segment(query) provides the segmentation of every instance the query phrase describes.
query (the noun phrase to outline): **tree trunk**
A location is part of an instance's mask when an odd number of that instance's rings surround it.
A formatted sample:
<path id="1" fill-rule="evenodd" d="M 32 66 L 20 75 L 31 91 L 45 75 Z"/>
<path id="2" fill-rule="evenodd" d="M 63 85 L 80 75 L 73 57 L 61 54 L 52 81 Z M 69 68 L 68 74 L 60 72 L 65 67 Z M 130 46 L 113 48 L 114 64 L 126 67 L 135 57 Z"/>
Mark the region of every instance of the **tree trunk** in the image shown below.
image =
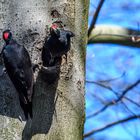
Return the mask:
<path id="1" fill-rule="evenodd" d="M 9 28 L 13 33 L 14 38 L 21 44 L 25 46 L 28 50 L 30 54 L 33 63 L 41 63 L 41 49 L 43 45 L 45 37 L 48 33 L 48 28 L 53 22 L 57 20 L 61 21 L 65 25 L 65 29 L 70 30 L 75 33 L 75 37 L 72 40 L 71 45 L 71 49 L 68 53 L 68 58 L 67 63 L 64 58 L 62 61 L 59 76 L 59 80 L 54 83 L 56 84 L 47 84 L 43 77 L 47 78 L 45 79 L 51 78 L 52 75 L 46 75 L 40 70 L 36 70 L 35 75 L 35 81 L 33 103 L 33 119 L 26 122 L 25 121 L 21 122 L 18 118 L 20 115 L 24 120 L 24 116 L 19 104 L 18 95 L 16 91 L 7 74 L 1 75 L 0 80 L 0 140 L 31 140 L 81 140 L 83 136 L 84 114 L 84 68 L 84 48 L 86 44 L 87 34 L 87 24 L 88 2 L 83 0 L 79 1 L 79 0 L 29 0 L 0 0 L 0 30 L 2 31 L 5 29 Z M 3 66 L 1 61 L 0 69 L 2 73 Z M 2 47 L 3 43 L 0 44 Z"/>

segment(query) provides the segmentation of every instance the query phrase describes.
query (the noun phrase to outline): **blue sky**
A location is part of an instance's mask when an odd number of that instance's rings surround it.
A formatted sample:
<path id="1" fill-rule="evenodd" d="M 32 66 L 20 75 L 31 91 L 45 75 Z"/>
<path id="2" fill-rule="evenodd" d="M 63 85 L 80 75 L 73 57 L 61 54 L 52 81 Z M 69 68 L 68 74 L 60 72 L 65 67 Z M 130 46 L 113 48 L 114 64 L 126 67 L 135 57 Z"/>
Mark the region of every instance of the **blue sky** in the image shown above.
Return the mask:
<path id="1" fill-rule="evenodd" d="M 140 65 L 139 60 L 140 62 L 140 49 L 135 49 L 133 48 L 110 44 L 95 44 L 87 46 L 86 67 L 86 80 L 92 80 L 96 81 L 110 79 L 116 77 L 120 77 L 124 73 L 126 74 L 122 78 L 118 78 L 117 80 L 110 83 L 114 90 L 121 93 L 125 88 L 140 78 L 140 72 L 139 74 Z M 102 8 L 96 24 L 117 25 L 134 29 L 139 29 L 140 9 L 140 0 L 115 0 L 117 1 L 111 0 L 106 0 Z M 140 122 L 138 119 L 133 121 L 112 127 L 106 130 L 96 134 L 92 136 L 95 140 L 99 140 L 103 138 L 103 140 L 140 140 Z M 107 124 L 122 118 L 132 115 L 121 103 L 116 105 L 109 108 L 105 111 L 99 115 L 93 118 L 87 119 L 85 125 L 85 133 L 90 131 L 90 130 L 99 128 Z M 117 98 L 111 91 L 105 89 L 93 84 L 86 83 L 86 115 L 88 115 L 95 112 L 102 107 L 102 103 L 93 96 L 97 95 L 105 101 L 111 101 Z M 140 85 L 139 85 L 131 91 L 127 93 L 127 97 L 128 97 L 138 102 L 140 98 L 139 93 L 139 89 Z M 91 21 L 92 15 L 95 11 L 99 0 L 91 0 L 90 6 L 89 17 L 89 26 Z M 140 113 L 140 109 L 131 103 L 127 101 L 125 101 L 131 111 L 135 113 Z"/>

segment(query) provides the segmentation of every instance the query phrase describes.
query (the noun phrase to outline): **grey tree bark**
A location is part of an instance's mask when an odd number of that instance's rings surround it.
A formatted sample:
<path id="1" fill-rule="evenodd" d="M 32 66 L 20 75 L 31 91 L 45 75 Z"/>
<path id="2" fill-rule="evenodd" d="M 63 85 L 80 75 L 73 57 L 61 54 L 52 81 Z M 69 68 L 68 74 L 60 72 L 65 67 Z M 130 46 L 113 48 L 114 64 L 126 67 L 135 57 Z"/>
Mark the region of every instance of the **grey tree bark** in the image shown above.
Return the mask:
<path id="1" fill-rule="evenodd" d="M 43 79 L 43 77 L 48 78 L 42 71 L 38 70 L 35 73 L 35 85 L 33 103 L 33 119 L 31 120 L 20 122 L 18 118 L 19 114 L 23 119 L 24 117 L 23 113 L 19 105 L 18 97 L 16 91 L 14 87 L 9 79 L 7 74 L 2 75 L 0 78 L 0 140 L 45 140 L 81 140 L 83 136 L 84 114 L 85 105 L 84 98 L 84 48 L 86 44 L 87 36 L 87 25 L 88 1 L 82 0 L 13 0 L 0 0 L 0 26 L 1 34 L 4 29 L 9 28 L 13 33 L 15 39 L 21 44 L 25 46 L 28 50 L 30 54 L 33 63 L 40 63 L 41 59 L 41 49 L 43 45 L 45 37 L 48 33 L 48 28 L 54 21 L 59 20 L 63 22 L 66 26 L 65 28 L 75 33 L 74 39 L 72 39 L 71 48 L 68 54 L 68 59 L 67 64 L 64 58 L 62 61 L 59 81 L 52 85 L 47 84 Z M 57 17 L 52 15 L 52 11 L 58 11 Z M 3 66 L 1 61 L 0 65 L 0 69 L 2 73 Z M 0 42 L 0 46 L 2 46 L 4 42 Z"/>

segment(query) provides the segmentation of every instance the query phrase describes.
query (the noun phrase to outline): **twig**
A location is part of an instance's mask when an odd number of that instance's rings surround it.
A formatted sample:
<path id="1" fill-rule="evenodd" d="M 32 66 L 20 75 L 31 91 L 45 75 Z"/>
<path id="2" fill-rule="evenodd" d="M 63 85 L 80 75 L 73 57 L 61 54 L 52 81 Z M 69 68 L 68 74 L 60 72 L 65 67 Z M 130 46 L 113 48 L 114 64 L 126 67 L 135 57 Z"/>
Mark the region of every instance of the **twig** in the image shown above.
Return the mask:
<path id="1" fill-rule="evenodd" d="M 128 106 L 122 101 L 121 102 L 127 110 L 129 112 L 133 115 L 137 117 L 138 118 L 139 118 L 134 112 L 130 110 Z"/>
<path id="2" fill-rule="evenodd" d="M 89 118 L 97 116 L 99 114 L 108 108 L 108 106 L 114 105 L 115 103 L 115 101 L 114 101 L 107 103 L 107 104 L 96 112 L 87 116 L 86 119 L 90 119 Z"/>
<path id="3" fill-rule="evenodd" d="M 86 80 L 87 83 L 92 83 L 102 87 L 107 89 L 111 91 L 116 94 L 119 94 L 117 92 L 113 90 L 110 86 L 107 86 L 99 82 L 94 81 L 90 81 Z"/>
<path id="4" fill-rule="evenodd" d="M 129 86 L 124 90 L 119 98 L 122 99 L 125 94 L 129 91 L 135 87 L 140 83 L 140 79 L 136 81 L 136 82 Z"/>
<path id="5" fill-rule="evenodd" d="M 84 133 L 84 137 L 88 137 L 93 134 L 100 132 L 106 129 L 119 124 L 122 123 L 124 123 L 131 120 L 136 119 L 139 117 L 140 117 L 140 114 L 136 116 L 131 116 L 118 121 L 116 121 L 106 125 L 107 126 L 104 126 L 98 129 L 93 130 L 85 134 Z"/>
<path id="6" fill-rule="evenodd" d="M 124 90 L 120 96 L 119 96 L 117 92 L 113 90 L 110 86 L 106 86 L 103 84 L 93 81 L 87 81 L 85 82 L 96 84 L 109 90 L 113 92 L 118 98 L 110 102 L 109 102 L 103 107 L 96 112 L 92 114 L 91 114 L 88 116 L 86 117 L 89 118 L 94 117 L 100 113 L 107 109 L 107 107 L 115 104 L 119 102 L 120 100 L 124 105 L 126 107 L 125 103 L 121 101 L 123 97 L 124 97 L 126 93 L 135 87 L 140 83 L 140 80 L 137 80 L 136 82 L 129 86 Z"/>
<path id="7" fill-rule="evenodd" d="M 102 98 L 95 94 L 92 94 L 92 96 L 98 100 L 103 104 L 105 105 L 106 103 Z"/>
<path id="8" fill-rule="evenodd" d="M 134 104 L 138 107 L 140 107 L 140 105 L 139 104 L 135 102 L 131 99 L 125 96 L 124 97 L 125 99 Z"/>
<path id="9" fill-rule="evenodd" d="M 109 79 L 105 80 L 101 80 L 98 82 L 109 82 L 117 80 L 123 77 L 123 75 L 124 77 L 126 73 L 124 72 L 123 71 L 122 75 L 118 76 L 120 77 L 116 77 Z"/>

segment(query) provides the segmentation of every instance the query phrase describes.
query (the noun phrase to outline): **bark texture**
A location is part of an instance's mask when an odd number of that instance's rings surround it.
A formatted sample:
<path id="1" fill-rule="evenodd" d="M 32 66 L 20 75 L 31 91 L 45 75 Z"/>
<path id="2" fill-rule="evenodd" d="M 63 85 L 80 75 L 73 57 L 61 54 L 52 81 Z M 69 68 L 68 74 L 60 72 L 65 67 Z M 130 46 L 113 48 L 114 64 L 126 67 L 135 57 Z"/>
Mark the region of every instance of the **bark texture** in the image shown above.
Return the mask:
<path id="1" fill-rule="evenodd" d="M 45 75 L 40 69 L 35 72 L 35 83 L 33 103 L 33 119 L 31 120 L 20 122 L 18 118 L 19 115 L 24 119 L 23 113 L 19 105 L 18 97 L 15 89 L 6 73 L 0 77 L 0 140 L 60 140 L 81 140 L 83 136 L 84 114 L 85 105 L 84 98 L 84 60 L 83 62 L 84 54 L 84 48 L 86 44 L 87 30 L 87 24 L 88 2 L 85 0 L 17 0 L 0 0 L 0 26 L 1 34 L 4 29 L 10 28 L 13 33 L 14 38 L 22 45 L 24 45 L 28 49 L 33 63 L 40 63 L 41 59 L 41 49 L 43 45 L 45 37 L 48 33 L 48 27 L 55 21 L 61 21 L 65 25 L 65 29 L 70 30 L 75 33 L 75 37 L 72 40 L 71 45 L 71 49 L 68 54 L 68 59 L 67 64 L 64 58 L 62 61 L 60 71 L 60 76 L 59 80 L 52 85 L 47 84 L 43 77 L 50 78 L 49 75 Z M 0 69 L 2 73 L 3 66 L 1 61 Z M 0 46 L 2 46 L 4 42 L 0 42 Z"/>

